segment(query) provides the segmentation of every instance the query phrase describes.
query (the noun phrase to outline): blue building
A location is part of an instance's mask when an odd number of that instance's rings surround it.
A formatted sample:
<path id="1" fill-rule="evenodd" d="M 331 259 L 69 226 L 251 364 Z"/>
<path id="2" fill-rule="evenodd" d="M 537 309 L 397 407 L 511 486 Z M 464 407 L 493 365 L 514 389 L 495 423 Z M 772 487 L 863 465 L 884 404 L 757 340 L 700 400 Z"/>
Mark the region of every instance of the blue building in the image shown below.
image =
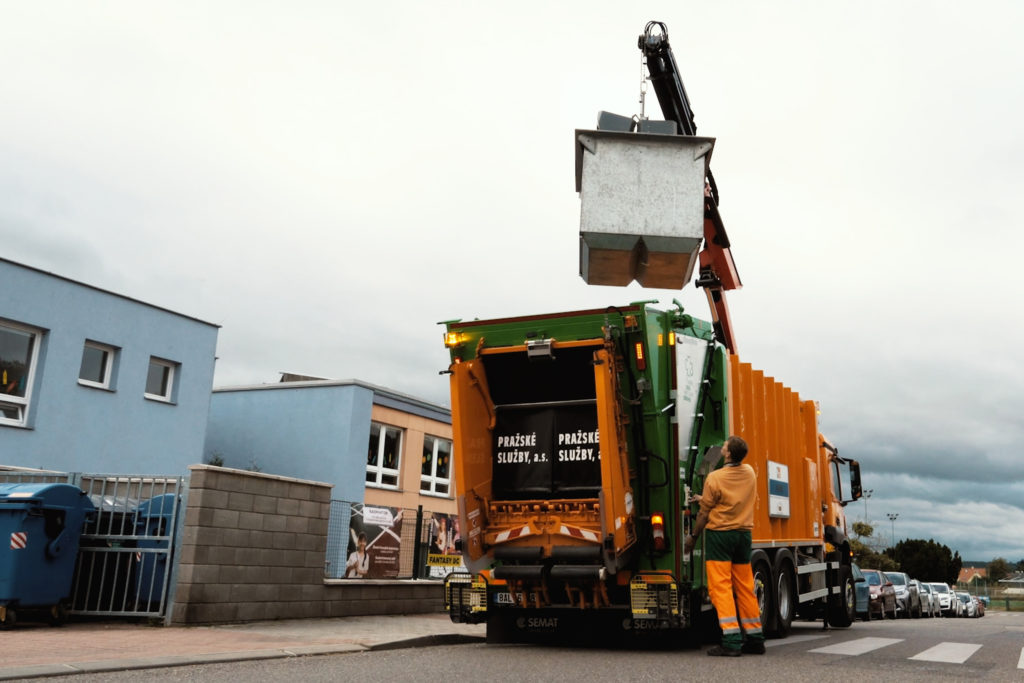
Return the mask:
<path id="1" fill-rule="evenodd" d="M 415 513 L 419 508 L 430 514 L 451 515 L 457 512 L 455 484 L 453 480 L 451 414 L 447 408 L 358 380 L 324 380 L 286 374 L 281 383 L 216 388 L 212 398 L 206 444 L 206 461 L 225 466 L 333 484 L 327 555 L 329 577 L 341 577 L 350 541 L 349 521 L 352 504 Z M 404 540 L 398 569 L 402 576 L 411 576 L 414 559 L 412 532 L 416 526 L 410 523 L 403 527 Z"/>
<path id="2" fill-rule="evenodd" d="M 448 409 L 416 398 L 358 380 L 328 380 L 310 379 L 257 385 L 218 388 L 213 391 L 206 443 L 205 462 L 218 462 L 227 467 L 252 470 L 333 484 L 335 499 L 363 503 L 366 487 L 394 496 L 377 502 L 414 507 L 421 491 L 443 499 L 452 499 L 447 473 L 440 487 L 424 475 L 423 458 L 427 449 L 434 453 L 440 444 L 442 456 L 450 451 L 451 417 Z M 373 462 L 367 461 L 371 449 Z"/>
<path id="3" fill-rule="evenodd" d="M 186 474 L 188 465 L 201 463 L 212 389 L 218 326 L 5 259 L 0 259 L 0 465 L 119 474 Z"/>

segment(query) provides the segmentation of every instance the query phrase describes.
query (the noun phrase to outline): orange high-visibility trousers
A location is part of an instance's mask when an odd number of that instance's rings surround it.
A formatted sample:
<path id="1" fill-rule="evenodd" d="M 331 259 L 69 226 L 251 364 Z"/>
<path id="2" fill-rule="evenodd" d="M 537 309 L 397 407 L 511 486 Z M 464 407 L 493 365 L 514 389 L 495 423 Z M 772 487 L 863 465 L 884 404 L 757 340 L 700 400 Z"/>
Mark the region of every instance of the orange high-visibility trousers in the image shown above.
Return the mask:
<path id="1" fill-rule="evenodd" d="M 763 636 L 758 603 L 754 591 L 752 568 L 749 563 L 737 564 L 727 561 L 716 561 L 708 560 L 705 564 L 707 571 L 710 598 L 717 612 L 722 633 L 722 645 L 734 649 L 738 649 L 742 646 L 744 632 L 750 640 L 762 641 Z"/>

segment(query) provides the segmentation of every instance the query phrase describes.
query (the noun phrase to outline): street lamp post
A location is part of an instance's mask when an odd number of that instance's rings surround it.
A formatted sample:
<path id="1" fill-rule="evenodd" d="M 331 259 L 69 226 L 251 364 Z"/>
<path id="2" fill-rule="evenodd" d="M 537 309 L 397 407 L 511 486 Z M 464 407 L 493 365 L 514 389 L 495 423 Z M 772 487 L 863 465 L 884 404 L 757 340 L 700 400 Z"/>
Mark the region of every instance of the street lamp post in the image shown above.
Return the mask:
<path id="1" fill-rule="evenodd" d="M 864 522 L 867 523 L 869 522 L 868 515 L 867 500 L 871 497 L 873 493 L 873 489 L 867 489 L 862 491 L 862 497 L 864 501 L 865 512 L 864 517 Z"/>
<path id="2" fill-rule="evenodd" d="M 900 513 L 887 513 L 887 518 L 891 521 L 892 531 L 891 539 L 892 541 L 892 547 L 895 548 L 895 539 L 894 524 Z"/>

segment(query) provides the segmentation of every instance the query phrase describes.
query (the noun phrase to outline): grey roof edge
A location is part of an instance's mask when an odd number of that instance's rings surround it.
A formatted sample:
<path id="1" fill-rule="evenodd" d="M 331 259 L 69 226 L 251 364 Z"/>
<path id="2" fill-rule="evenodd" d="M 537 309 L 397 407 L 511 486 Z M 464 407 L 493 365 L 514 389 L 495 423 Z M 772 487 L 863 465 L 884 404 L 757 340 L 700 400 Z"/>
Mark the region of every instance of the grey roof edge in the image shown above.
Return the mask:
<path id="1" fill-rule="evenodd" d="M 5 258 L 0 256 L 0 262 L 5 263 L 83 287 L 161 311 L 219 329 L 221 325 L 207 321 L 138 299 L 64 276 L 59 274 Z"/>
<path id="2" fill-rule="evenodd" d="M 345 379 L 341 380 L 322 380 L 266 383 L 262 384 L 215 387 L 212 393 L 223 393 L 249 391 L 284 390 L 293 389 L 354 386 L 370 390 L 374 395 L 374 402 L 387 407 L 395 407 L 394 403 L 404 404 L 412 408 L 436 414 L 442 417 L 442 421 L 450 421 L 451 412 L 450 408 L 421 399 L 417 397 L 357 379 Z"/>

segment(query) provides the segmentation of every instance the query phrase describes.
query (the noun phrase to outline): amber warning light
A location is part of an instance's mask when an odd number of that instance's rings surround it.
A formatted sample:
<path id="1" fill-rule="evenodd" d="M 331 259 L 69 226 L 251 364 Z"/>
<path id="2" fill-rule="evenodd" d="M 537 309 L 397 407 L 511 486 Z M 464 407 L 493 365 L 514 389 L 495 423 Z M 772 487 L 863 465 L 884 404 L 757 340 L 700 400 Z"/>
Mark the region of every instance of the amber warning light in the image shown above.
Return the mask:
<path id="1" fill-rule="evenodd" d="M 460 338 L 458 332 L 447 332 L 444 336 L 444 340 L 445 346 L 450 348 L 453 347 L 458 346 L 460 342 Z"/>
<path id="2" fill-rule="evenodd" d="M 651 517 L 651 522 L 653 538 L 653 545 L 655 550 L 662 551 L 666 549 L 666 544 L 664 522 L 663 514 L 659 512 L 654 512 Z"/>

